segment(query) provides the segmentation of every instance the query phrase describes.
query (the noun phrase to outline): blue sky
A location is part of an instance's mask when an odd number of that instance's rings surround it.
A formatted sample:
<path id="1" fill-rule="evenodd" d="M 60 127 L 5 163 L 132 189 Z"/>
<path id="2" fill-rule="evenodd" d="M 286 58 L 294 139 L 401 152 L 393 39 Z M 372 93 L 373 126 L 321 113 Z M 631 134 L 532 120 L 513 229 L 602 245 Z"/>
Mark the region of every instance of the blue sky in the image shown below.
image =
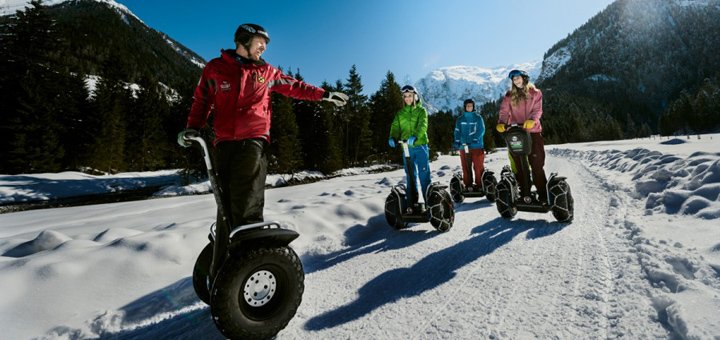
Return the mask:
<path id="1" fill-rule="evenodd" d="M 269 63 L 286 69 L 299 70 L 307 82 L 318 86 L 324 81 L 345 80 L 352 65 L 356 65 L 367 94 L 376 91 L 388 71 L 392 71 L 400 83 L 415 81 L 440 67 L 460 65 L 494 67 L 542 59 L 543 55 L 552 45 L 572 32 L 610 4 L 611 0 L 481 0 L 445 1 L 433 0 L 411 1 L 378 0 L 292 1 L 268 0 L 257 1 L 115 0 L 127 7 L 150 26 L 169 35 L 208 60 L 218 56 L 221 48 L 234 48 L 233 33 L 239 24 L 249 22 L 260 24 L 269 31 L 271 42 L 264 57 Z"/>

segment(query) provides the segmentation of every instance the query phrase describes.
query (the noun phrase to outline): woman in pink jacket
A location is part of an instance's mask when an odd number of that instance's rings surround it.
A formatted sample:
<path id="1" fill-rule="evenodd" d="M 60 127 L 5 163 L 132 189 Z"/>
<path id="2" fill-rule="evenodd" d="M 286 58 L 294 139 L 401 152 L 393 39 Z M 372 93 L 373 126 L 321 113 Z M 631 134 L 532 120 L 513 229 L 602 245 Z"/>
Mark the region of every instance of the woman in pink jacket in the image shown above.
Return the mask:
<path id="1" fill-rule="evenodd" d="M 530 82 L 528 74 L 521 70 L 513 70 L 508 74 L 511 81 L 511 88 L 504 97 L 500 107 L 499 118 L 496 130 L 501 133 L 505 131 L 507 125 L 520 125 L 530 133 L 532 144 L 531 153 L 528 158 L 532 173 L 533 183 L 536 187 L 539 198 L 543 203 L 547 204 L 546 177 L 544 170 L 545 155 L 544 148 L 544 141 L 542 135 L 542 127 L 540 120 L 543 112 L 542 105 L 542 92 Z M 525 176 L 522 169 L 514 169 L 517 173 L 522 196 L 527 198 L 530 194 L 530 183 L 525 183 Z M 520 164 L 520 158 L 511 155 L 514 164 Z"/>

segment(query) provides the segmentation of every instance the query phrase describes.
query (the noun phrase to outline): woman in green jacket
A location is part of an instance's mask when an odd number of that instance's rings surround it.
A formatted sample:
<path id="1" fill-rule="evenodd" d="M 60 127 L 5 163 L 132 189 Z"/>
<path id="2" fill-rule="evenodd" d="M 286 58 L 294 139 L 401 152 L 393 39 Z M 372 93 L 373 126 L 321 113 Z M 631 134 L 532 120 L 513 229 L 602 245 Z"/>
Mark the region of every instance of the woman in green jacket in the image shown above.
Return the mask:
<path id="1" fill-rule="evenodd" d="M 428 123 L 428 115 L 425 109 L 421 104 L 418 93 L 413 86 L 407 85 L 401 89 L 403 97 L 404 106 L 395 116 L 391 126 L 388 143 L 390 147 L 394 148 L 398 140 L 406 140 L 409 147 L 411 164 L 403 164 L 407 175 L 409 166 L 413 166 L 420 180 L 423 197 L 426 197 L 428 188 L 431 182 L 431 178 L 429 166 L 429 150 L 427 133 Z M 408 183 L 408 188 L 415 188 L 414 183 Z M 413 195 L 416 201 L 419 195 Z M 407 202 L 413 204 L 417 202 Z"/>

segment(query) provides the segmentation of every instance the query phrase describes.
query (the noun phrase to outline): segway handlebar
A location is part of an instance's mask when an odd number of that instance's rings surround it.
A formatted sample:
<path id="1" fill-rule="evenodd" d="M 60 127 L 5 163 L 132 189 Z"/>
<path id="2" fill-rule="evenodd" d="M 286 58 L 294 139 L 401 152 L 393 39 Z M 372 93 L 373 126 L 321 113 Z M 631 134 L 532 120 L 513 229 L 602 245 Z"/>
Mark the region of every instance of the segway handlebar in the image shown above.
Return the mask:
<path id="1" fill-rule="evenodd" d="M 512 129 L 519 129 L 517 128 L 524 130 L 521 124 L 513 123 L 515 124 L 504 124 L 506 128 L 504 132 L 501 133 L 505 134 L 507 133 Z"/>
<path id="2" fill-rule="evenodd" d="M 198 143 L 203 151 L 203 155 L 204 161 L 208 171 L 211 171 L 213 168 L 208 149 L 207 144 L 197 131 L 189 131 L 183 135 L 183 139 L 187 141 L 192 141 Z"/>
<path id="3" fill-rule="evenodd" d="M 403 152 L 404 157 L 410 157 L 409 148 L 409 146 L 406 140 L 401 140 L 397 142 L 402 146 Z"/>

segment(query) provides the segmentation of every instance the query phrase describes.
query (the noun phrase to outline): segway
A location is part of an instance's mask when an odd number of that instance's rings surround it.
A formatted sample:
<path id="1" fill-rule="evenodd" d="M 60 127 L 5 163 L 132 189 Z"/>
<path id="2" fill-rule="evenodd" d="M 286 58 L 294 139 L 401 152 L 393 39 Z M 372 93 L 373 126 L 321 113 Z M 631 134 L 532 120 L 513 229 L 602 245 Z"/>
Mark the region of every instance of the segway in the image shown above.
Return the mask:
<path id="1" fill-rule="evenodd" d="M 574 216 L 573 199 L 569 185 L 565 177 L 561 177 L 552 172 L 548 180 L 546 189 L 547 195 L 545 203 L 540 200 L 536 191 L 531 191 L 529 195 L 522 196 L 516 176 L 511 167 L 507 165 L 501 170 L 500 179 L 496 187 L 496 202 L 497 210 L 503 218 L 512 219 L 518 211 L 538 213 L 546 213 L 550 210 L 558 222 L 570 222 Z M 527 157 L 531 152 L 531 143 L 530 134 L 521 127 L 513 124 L 503 135 L 510 153 L 519 157 L 521 161 L 518 165 L 526 176 L 525 180 L 528 185 L 532 184 L 530 167 Z"/>
<path id="2" fill-rule="evenodd" d="M 300 235 L 295 231 L 284 228 L 276 221 L 234 226 L 231 222 L 229 211 L 223 200 L 205 140 L 196 132 L 187 132 L 184 137 L 186 141 L 193 141 L 201 147 L 210 182 L 218 209 L 219 222 L 211 226 L 209 236 L 210 242 L 201 252 L 196 261 L 193 272 L 193 286 L 198 297 L 209 305 L 213 321 L 224 336 L 231 339 L 248 338 L 269 338 L 274 336 L 288 324 L 295 314 L 301 302 L 304 286 L 304 272 L 299 257 L 288 244 Z"/>
<path id="3" fill-rule="evenodd" d="M 486 196 L 491 203 L 496 201 L 496 188 L 497 182 L 493 172 L 486 169 L 485 168 L 481 176 L 481 182 L 479 186 L 466 186 L 463 181 L 463 176 L 462 171 L 454 174 L 450 182 L 450 190 L 451 196 L 454 202 L 460 203 L 464 201 L 465 197 L 481 197 Z M 474 178 L 473 161 L 467 144 L 463 144 L 466 163 L 469 169 L 469 175 L 472 180 Z"/>
<path id="4" fill-rule="evenodd" d="M 406 181 L 407 187 L 401 183 L 393 187 L 385 202 L 385 218 L 389 225 L 397 230 L 405 228 L 411 223 L 423 223 L 430 222 L 435 229 L 441 232 L 446 232 L 450 230 L 454 221 L 454 209 L 452 199 L 446 190 L 447 186 L 434 182 L 428 187 L 427 192 L 423 194 L 420 185 L 418 176 L 415 167 L 410 159 L 409 147 L 406 141 L 398 141 L 402 148 L 406 166 L 408 170 Z"/>

